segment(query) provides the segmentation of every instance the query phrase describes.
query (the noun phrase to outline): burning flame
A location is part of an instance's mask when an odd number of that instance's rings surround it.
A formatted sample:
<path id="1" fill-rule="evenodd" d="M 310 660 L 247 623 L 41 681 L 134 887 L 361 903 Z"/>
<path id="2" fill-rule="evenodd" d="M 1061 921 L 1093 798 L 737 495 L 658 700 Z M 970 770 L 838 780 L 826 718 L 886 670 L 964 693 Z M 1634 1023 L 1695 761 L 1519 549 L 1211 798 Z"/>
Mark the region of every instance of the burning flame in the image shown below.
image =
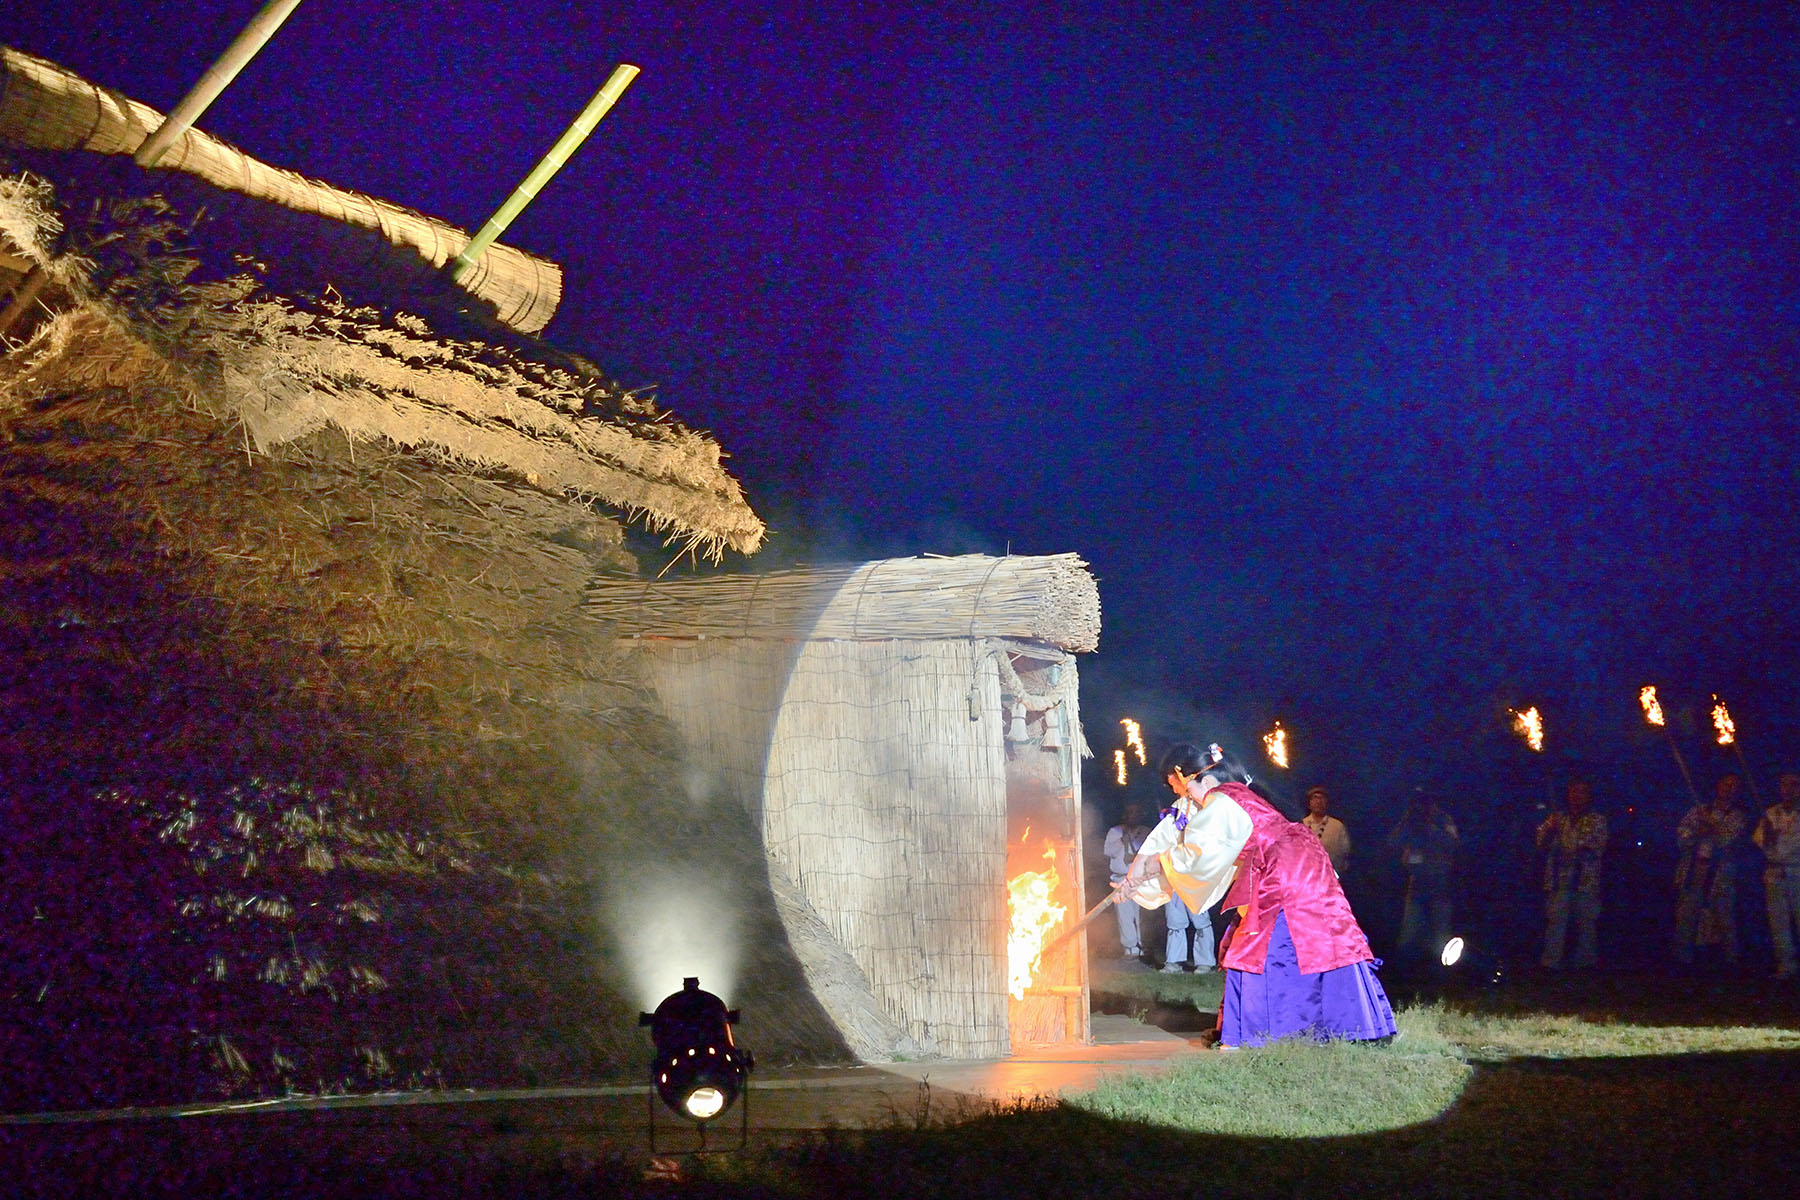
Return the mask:
<path id="1" fill-rule="evenodd" d="M 1147 765 L 1147 752 L 1141 734 L 1141 727 L 1139 723 L 1130 717 L 1124 718 L 1119 721 L 1124 728 L 1127 746 L 1135 755 L 1139 765 Z"/>
<path id="2" fill-rule="evenodd" d="M 1116 772 L 1116 781 L 1118 785 L 1123 786 L 1127 785 L 1127 773 L 1126 750 L 1120 749 L 1114 751 L 1114 757 Z"/>
<path id="3" fill-rule="evenodd" d="M 1052 899 L 1061 883 L 1054 864 L 1054 849 L 1047 849 L 1045 855 L 1053 864 L 1042 871 L 1023 872 L 1007 882 L 1011 920 L 1008 943 L 1009 990 L 1014 999 L 1022 999 L 1038 965 L 1044 943 L 1067 914 L 1067 907 Z"/>
<path id="4" fill-rule="evenodd" d="M 1649 724 L 1660 727 L 1665 726 L 1665 720 L 1662 708 L 1656 694 L 1656 687 L 1652 685 L 1647 685 L 1640 690 L 1639 701 L 1644 711 Z"/>
<path id="5" fill-rule="evenodd" d="M 1735 737 L 1735 725 L 1725 704 L 1715 694 L 1713 698 L 1715 702 L 1712 711 L 1712 721 L 1717 734 L 1717 744 L 1724 746 L 1733 744 Z"/>
<path id="6" fill-rule="evenodd" d="M 1523 711 L 1510 710 L 1514 719 L 1514 727 L 1525 739 L 1530 749 L 1536 752 L 1542 752 L 1544 741 L 1543 720 L 1537 708 L 1533 706 Z"/>
<path id="7" fill-rule="evenodd" d="M 1262 740 L 1271 761 L 1285 770 L 1289 765 L 1287 747 L 1287 733 L 1277 721 L 1273 730 L 1269 733 L 1264 735 Z"/>

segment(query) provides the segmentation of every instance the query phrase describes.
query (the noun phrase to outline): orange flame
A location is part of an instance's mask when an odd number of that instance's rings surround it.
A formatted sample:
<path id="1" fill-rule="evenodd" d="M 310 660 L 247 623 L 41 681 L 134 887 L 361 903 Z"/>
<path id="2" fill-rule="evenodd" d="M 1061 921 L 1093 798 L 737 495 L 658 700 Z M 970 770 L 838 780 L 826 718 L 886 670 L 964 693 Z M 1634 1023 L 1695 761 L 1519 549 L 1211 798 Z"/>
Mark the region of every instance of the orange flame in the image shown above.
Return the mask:
<path id="1" fill-rule="evenodd" d="M 1134 753 L 1139 765 L 1147 765 L 1147 751 L 1141 735 L 1141 725 L 1135 720 L 1128 717 L 1121 719 L 1120 723 L 1124 728 L 1127 747 Z"/>
<path id="2" fill-rule="evenodd" d="M 1277 720 L 1273 731 L 1264 735 L 1262 740 L 1270 760 L 1278 766 L 1285 769 L 1289 766 L 1287 746 L 1287 733 Z"/>
<path id="3" fill-rule="evenodd" d="M 1067 914 L 1068 909 L 1053 898 L 1061 882 L 1054 864 L 1054 850 L 1047 849 L 1045 857 L 1052 860 L 1052 865 L 1042 871 L 1026 871 L 1007 882 L 1011 923 L 1008 940 L 1009 991 L 1015 999 L 1022 999 L 1038 965 L 1044 943 Z"/>
<path id="4" fill-rule="evenodd" d="M 1514 727 L 1525 739 L 1529 747 L 1536 752 L 1541 752 L 1544 744 L 1544 728 L 1541 713 L 1533 706 L 1523 711 L 1511 710 L 1514 721 Z"/>
<path id="5" fill-rule="evenodd" d="M 1116 772 L 1116 781 L 1119 786 L 1125 786 L 1128 781 L 1127 773 L 1126 750 L 1120 749 L 1114 751 L 1114 757 Z"/>
<path id="6" fill-rule="evenodd" d="M 1656 694 L 1656 687 L 1652 685 L 1647 685 L 1640 690 L 1639 699 L 1649 724 L 1660 727 L 1665 726 L 1665 720 L 1662 708 Z"/>
<path id="7" fill-rule="evenodd" d="M 1715 694 L 1713 698 L 1715 702 L 1712 711 L 1712 720 L 1717 736 L 1717 744 L 1724 746 L 1733 744 L 1735 737 L 1735 725 L 1725 704 Z"/>

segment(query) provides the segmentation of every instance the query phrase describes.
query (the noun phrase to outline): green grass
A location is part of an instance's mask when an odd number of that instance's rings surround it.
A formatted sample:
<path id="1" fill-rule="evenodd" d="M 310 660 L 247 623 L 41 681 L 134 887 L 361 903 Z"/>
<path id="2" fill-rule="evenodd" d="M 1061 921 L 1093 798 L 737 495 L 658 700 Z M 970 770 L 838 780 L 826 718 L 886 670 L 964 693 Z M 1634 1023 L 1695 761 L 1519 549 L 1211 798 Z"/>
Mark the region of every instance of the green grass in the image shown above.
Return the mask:
<path id="1" fill-rule="evenodd" d="M 1400 1016 L 1404 1036 L 1387 1046 L 1289 1041 L 1261 1048 L 1186 1058 L 1159 1074 L 1113 1077 L 1092 1090 L 1067 1096 L 1066 1104 L 1100 1116 L 1180 1130 L 1255 1137 L 1331 1137 L 1397 1128 L 1432 1120 L 1454 1103 L 1474 1069 L 1428 1026 L 1415 1034 L 1410 1012 Z"/>
<path id="2" fill-rule="evenodd" d="M 1256 1137 L 1336 1137 L 1400 1128 L 1438 1118 L 1457 1100 L 1477 1064 L 1536 1059 L 1553 1060 L 1800 1051 L 1800 1031 L 1773 1027 L 1639 1025 L 1567 1015 L 1498 1015 L 1457 1011 L 1441 1003 L 1404 1008 L 1396 1014 L 1402 1036 L 1389 1046 L 1297 1042 L 1181 1060 L 1164 1073 L 1110 1078 L 1093 1090 L 1065 1097 L 1071 1107 L 1109 1118 L 1186 1131 Z M 1218 977 L 1122 973 L 1105 978 L 1106 991 L 1163 1004 L 1192 1003 L 1204 1010 L 1217 1004 Z"/>
<path id="3" fill-rule="evenodd" d="M 1759 1026 L 1652 1026 L 1571 1015 L 1526 1014 L 1507 1016 L 1454 1011 L 1441 1005 L 1411 1010 L 1415 1024 L 1433 1024 L 1437 1033 L 1469 1060 L 1488 1062 L 1527 1058 L 1613 1058 L 1800 1050 L 1800 1029 Z"/>

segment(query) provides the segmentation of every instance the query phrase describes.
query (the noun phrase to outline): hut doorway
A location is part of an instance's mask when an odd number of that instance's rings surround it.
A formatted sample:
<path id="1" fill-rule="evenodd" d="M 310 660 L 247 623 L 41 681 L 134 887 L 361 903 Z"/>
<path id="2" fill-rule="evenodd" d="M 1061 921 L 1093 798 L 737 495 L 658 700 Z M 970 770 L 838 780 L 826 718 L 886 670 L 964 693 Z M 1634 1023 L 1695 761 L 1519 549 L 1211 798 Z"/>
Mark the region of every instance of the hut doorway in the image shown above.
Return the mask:
<path id="1" fill-rule="evenodd" d="M 1006 808 L 1008 829 L 1006 874 L 1010 912 L 1008 1017 L 1009 1045 L 1014 1052 L 1031 1045 L 1087 1043 L 1090 1036 L 1086 934 L 1082 934 L 1043 954 L 1034 965 L 1029 959 L 1031 944 L 1013 945 L 1026 934 L 1031 906 L 1037 898 L 1063 913 L 1055 928 L 1065 928 L 1085 911 L 1080 776 L 1076 739 L 1065 725 L 1072 707 L 1060 701 L 1062 677 L 1075 669 L 1069 657 L 1041 647 L 1012 646 L 1003 650 L 1002 702 L 1007 708 Z"/>

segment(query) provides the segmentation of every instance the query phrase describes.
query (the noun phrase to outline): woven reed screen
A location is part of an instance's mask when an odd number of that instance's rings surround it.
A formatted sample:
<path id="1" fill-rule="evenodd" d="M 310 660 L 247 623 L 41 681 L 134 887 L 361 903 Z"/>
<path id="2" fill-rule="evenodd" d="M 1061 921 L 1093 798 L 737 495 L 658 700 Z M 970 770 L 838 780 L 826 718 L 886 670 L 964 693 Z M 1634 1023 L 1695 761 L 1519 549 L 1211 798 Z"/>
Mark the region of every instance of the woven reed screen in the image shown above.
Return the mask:
<path id="1" fill-rule="evenodd" d="M 816 641 L 798 644 L 734 639 L 642 643 L 664 704 L 690 743 L 690 755 L 759 815 L 772 870 L 784 874 L 860 969 L 862 981 L 824 977 L 831 966 L 796 946 L 818 999 L 856 1047 L 858 1029 L 878 1023 L 896 1024 L 919 1049 L 953 1058 L 999 1057 L 1009 1053 L 1005 952 L 1006 782 L 999 677 L 988 643 L 977 640 Z M 879 1006 L 882 1022 L 868 1021 L 859 992 Z"/>
<path id="2" fill-rule="evenodd" d="M 376 232 L 394 246 L 414 250 L 433 267 L 443 267 L 468 243 L 469 235 L 458 228 L 389 202 L 339 188 L 258 161 L 233 145 L 191 128 L 176 141 L 155 169 L 182 170 L 218 187 L 294 210 Z M 130 156 L 163 119 L 157 110 L 91 83 L 53 63 L 0 46 L 0 139 L 43 150 L 83 150 Z M 563 274 L 556 264 L 495 242 L 460 284 L 469 292 L 495 306 L 499 319 L 524 333 L 542 332 L 560 304 Z"/>

